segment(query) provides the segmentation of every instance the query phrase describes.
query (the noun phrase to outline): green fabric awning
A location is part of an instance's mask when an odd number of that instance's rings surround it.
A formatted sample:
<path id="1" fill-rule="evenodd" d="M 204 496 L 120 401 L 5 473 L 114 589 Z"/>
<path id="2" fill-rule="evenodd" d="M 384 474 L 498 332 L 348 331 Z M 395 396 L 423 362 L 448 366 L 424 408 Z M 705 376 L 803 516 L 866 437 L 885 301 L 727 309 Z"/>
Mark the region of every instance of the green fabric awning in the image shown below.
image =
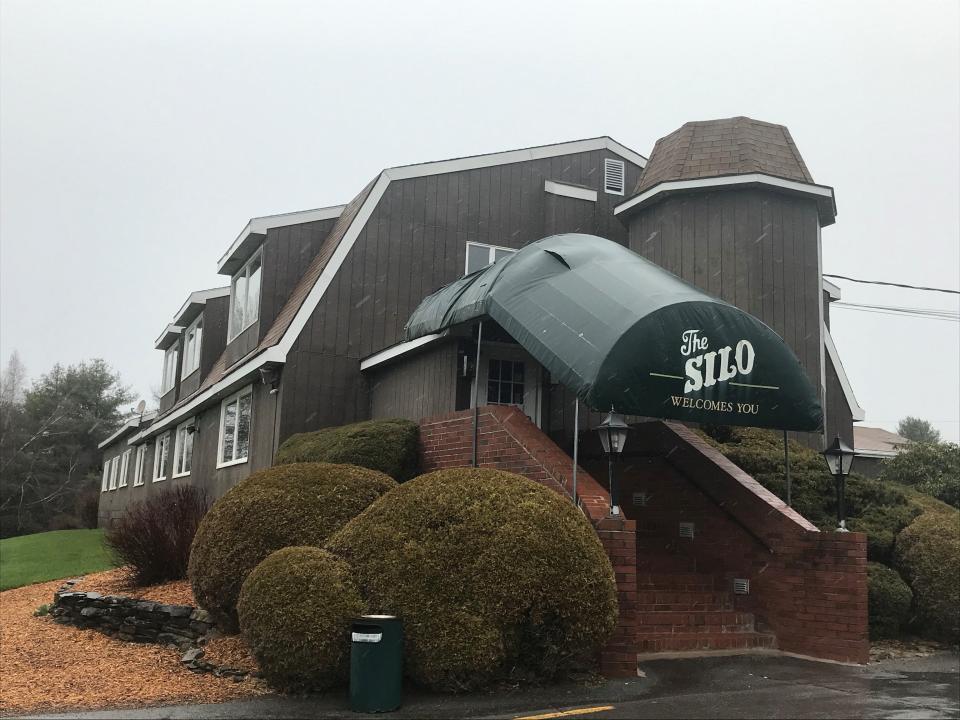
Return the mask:
<path id="1" fill-rule="evenodd" d="M 696 288 L 617 243 L 591 235 L 567 234 L 544 238 L 478 272 L 459 279 L 423 300 L 407 322 L 406 337 L 410 340 L 486 316 L 494 320 L 550 372 L 552 379 L 574 390 L 589 407 L 603 411 L 613 407 L 620 413 L 697 422 L 814 431 L 821 429 L 823 413 L 816 390 L 789 347 L 773 330 L 751 315 Z"/>

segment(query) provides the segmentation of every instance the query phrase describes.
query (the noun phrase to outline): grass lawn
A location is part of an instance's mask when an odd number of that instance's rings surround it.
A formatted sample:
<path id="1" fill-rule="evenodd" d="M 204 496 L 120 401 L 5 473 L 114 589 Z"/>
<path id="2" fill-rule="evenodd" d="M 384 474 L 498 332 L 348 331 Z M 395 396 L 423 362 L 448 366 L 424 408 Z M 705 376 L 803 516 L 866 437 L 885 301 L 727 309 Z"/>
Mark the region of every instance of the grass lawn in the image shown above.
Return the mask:
<path id="1" fill-rule="evenodd" d="M 116 566 L 102 542 L 103 531 L 99 529 L 82 529 L 45 532 L 0 540 L 0 591 L 39 582 L 69 577 L 108 569 Z"/>

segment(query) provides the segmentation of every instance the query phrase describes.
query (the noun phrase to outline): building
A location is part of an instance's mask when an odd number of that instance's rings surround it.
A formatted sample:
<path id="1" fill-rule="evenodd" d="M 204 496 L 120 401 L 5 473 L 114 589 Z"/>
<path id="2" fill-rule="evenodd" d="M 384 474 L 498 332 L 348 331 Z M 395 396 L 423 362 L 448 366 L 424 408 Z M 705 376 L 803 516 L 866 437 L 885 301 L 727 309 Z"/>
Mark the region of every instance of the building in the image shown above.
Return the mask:
<path id="1" fill-rule="evenodd" d="M 615 242 L 765 323 L 785 340 L 823 407 L 825 432 L 853 442 L 852 420 L 862 418 L 829 332 L 829 304 L 839 293 L 822 278 L 821 228 L 835 222 L 834 190 L 814 182 L 786 127 L 742 118 L 689 123 L 657 142 L 649 159 L 606 137 L 383 170 L 346 205 L 251 219 L 218 261 L 217 270 L 229 285 L 192 293 L 156 341 L 162 353 L 163 394 L 156 416 L 133 419 L 103 445 L 105 470 L 99 517 L 104 525 L 122 514 L 126 506 L 176 482 L 191 482 L 217 497 L 253 471 L 271 465 L 277 445 L 292 434 L 375 417 L 458 418 L 471 409 L 477 340 L 481 341 L 477 405 L 517 408 L 552 452 L 571 453 L 579 406 L 572 390 L 552 376 L 527 348 L 495 323 L 487 323 L 480 339 L 469 324 L 436 338 L 408 340 L 404 327 L 423 300 L 441 288 L 543 238 L 564 233 L 583 233 Z M 860 657 L 861 642 L 853 638 L 833 656 Z M 784 511 L 791 532 L 812 533 L 813 529 Z M 822 448 L 823 433 L 800 434 L 802 441 Z M 778 630 L 782 639 L 794 634 L 801 648 L 806 630 Z M 654 431 L 638 447 L 655 447 Z M 623 507 L 630 523 L 637 509 Z M 777 499 L 753 493 L 768 505 Z M 498 408 L 490 422 L 504 419 Z"/>
<path id="2" fill-rule="evenodd" d="M 853 447 L 857 454 L 853 468 L 855 472 L 870 477 L 878 477 L 882 468 L 884 461 L 894 457 L 908 447 L 913 442 L 895 433 L 879 428 L 856 425 L 854 429 L 854 440 Z"/>

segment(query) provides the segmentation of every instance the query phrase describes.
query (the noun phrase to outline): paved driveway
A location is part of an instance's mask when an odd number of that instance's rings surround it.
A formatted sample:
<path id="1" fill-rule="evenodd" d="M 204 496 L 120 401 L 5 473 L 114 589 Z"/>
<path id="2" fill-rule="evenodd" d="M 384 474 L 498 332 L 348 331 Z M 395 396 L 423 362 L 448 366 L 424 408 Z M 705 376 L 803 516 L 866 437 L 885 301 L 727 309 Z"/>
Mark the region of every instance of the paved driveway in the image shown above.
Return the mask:
<path id="1" fill-rule="evenodd" d="M 866 667 L 851 667 L 772 655 L 651 661 L 640 665 L 645 677 L 609 682 L 594 688 L 568 685 L 451 697 L 416 693 L 408 694 L 402 709 L 383 718 L 520 718 L 541 720 L 642 718 L 960 718 L 960 667 L 957 654 L 943 653 L 929 657 L 890 661 Z M 273 718 L 338 718 L 351 715 L 344 692 L 303 698 L 271 697 L 214 705 L 199 705 L 96 712 L 43 717 L 84 718 L 245 718 L 269 720 Z"/>

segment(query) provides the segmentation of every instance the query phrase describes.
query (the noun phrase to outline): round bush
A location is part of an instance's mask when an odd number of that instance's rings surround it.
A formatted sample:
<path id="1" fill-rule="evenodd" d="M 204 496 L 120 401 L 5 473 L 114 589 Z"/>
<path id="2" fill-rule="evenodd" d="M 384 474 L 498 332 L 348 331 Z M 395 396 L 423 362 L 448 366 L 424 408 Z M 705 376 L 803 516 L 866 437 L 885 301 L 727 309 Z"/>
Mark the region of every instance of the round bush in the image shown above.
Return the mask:
<path id="1" fill-rule="evenodd" d="M 476 688 L 509 671 L 546 678 L 590 664 L 615 625 L 618 611 L 614 574 L 603 547 L 588 520 L 566 498 L 519 475 L 490 469 L 456 468 L 420 476 L 385 495 L 332 536 L 325 547 L 349 562 L 371 611 L 395 614 L 403 619 L 406 639 L 406 671 L 415 681 L 434 689 L 455 691 Z"/>
<path id="2" fill-rule="evenodd" d="M 899 635 L 901 625 L 905 624 L 909 616 L 913 595 L 909 587 L 895 570 L 879 563 L 872 562 L 867 564 L 868 576 L 868 597 L 870 637 L 874 639 L 891 638 Z"/>
<path id="3" fill-rule="evenodd" d="M 319 462 L 346 463 L 381 471 L 402 483 L 419 473 L 419 428 L 416 423 L 402 419 L 388 419 L 361 422 L 343 426 L 327 428 L 318 431 L 293 435 L 282 444 L 276 453 L 275 464 L 303 462 Z"/>
<path id="4" fill-rule="evenodd" d="M 895 552 L 896 567 L 912 588 L 914 597 L 914 608 L 919 630 L 925 635 L 935 639 L 960 640 L 960 620 L 957 609 L 960 605 L 960 512 L 950 510 L 941 512 L 927 512 L 920 516 L 897 536 Z"/>
<path id="5" fill-rule="evenodd" d="M 351 620 L 363 611 L 363 602 L 358 590 L 350 578 L 350 567 L 323 550 L 313 547 L 289 547 L 274 552 L 254 568 L 242 585 L 237 608 L 240 627 L 265 677 L 271 685 L 283 690 L 321 690 L 346 680 L 350 654 L 349 632 Z"/>
<path id="6" fill-rule="evenodd" d="M 354 466 L 322 463 L 300 463 L 273 467 L 255 473 L 235 486 L 214 504 L 199 526 L 191 550 L 188 572 L 194 594 L 199 604 L 210 612 L 225 631 L 236 631 L 236 602 L 243 582 L 251 570 L 271 553 L 287 546 L 320 546 L 328 537 L 380 496 L 396 486 L 395 481 L 380 472 Z"/>

